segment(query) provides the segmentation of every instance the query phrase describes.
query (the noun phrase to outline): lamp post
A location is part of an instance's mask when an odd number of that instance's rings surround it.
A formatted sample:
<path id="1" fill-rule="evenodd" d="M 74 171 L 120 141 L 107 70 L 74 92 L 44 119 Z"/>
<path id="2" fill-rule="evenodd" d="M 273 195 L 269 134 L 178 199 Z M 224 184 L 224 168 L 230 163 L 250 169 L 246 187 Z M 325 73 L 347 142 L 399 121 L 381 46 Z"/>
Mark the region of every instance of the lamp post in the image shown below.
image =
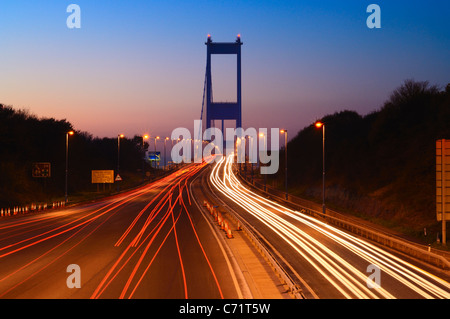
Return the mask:
<path id="1" fill-rule="evenodd" d="M 249 148 L 249 153 L 250 151 L 249 144 L 249 140 L 247 143 L 247 137 L 251 137 L 249 136 L 244 136 L 245 147 L 244 148 L 244 177 L 246 181 L 247 179 L 247 148 Z"/>
<path id="2" fill-rule="evenodd" d="M 265 151 L 266 151 L 266 135 L 264 133 L 260 133 L 259 136 L 264 138 L 264 142 L 263 146 Z M 264 174 L 264 191 L 266 191 L 267 178 L 267 174 Z M 260 165 L 261 167 L 261 163 L 260 161 Z"/>
<path id="3" fill-rule="evenodd" d="M 253 149 L 253 142 L 254 144 L 253 137 L 251 136 L 249 136 L 249 138 L 251 142 L 251 143 L 249 143 L 249 161 L 250 159 L 250 153 Z M 252 186 L 254 181 L 253 178 L 253 158 L 252 156 L 251 165 L 251 180 Z M 251 144 L 251 150 L 250 148 L 250 144 Z"/>
<path id="4" fill-rule="evenodd" d="M 288 173 L 287 156 L 287 146 L 288 136 L 288 132 L 286 129 L 282 129 L 280 132 L 285 135 L 285 199 L 288 200 Z"/>
<path id="5" fill-rule="evenodd" d="M 176 144 L 175 142 L 176 146 L 180 141 L 180 138 L 177 138 L 176 140 Z M 177 162 L 177 167 L 179 167 L 179 164 L 182 162 L 178 163 Z M 183 156 L 184 158 L 184 155 Z"/>
<path id="6" fill-rule="evenodd" d="M 169 137 L 166 137 L 164 141 L 164 170 L 166 170 L 166 162 L 167 164 L 166 157 L 166 141 L 169 140 Z"/>
<path id="7" fill-rule="evenodd" d="M 236 139 L 235 145 L 234 149 L 235 148 L 234 152 L 236 159 L 236 161 L 239 165 L 239 173 L 242 174 L 242 167 L 241 163 L 239 159 L 238 152 L 238 147 L 240 150 L 241 142 L 242 142 L 240 137 L 238 136 Z"/>
<path id="8" fill-rule="evenodd" d="M 322 122 L 316 122 L 315 125 L 318 128 L 322 128 L 323 141 L 322 142 L 322 162 L 323 170 L 322 174 L 323 176 L 322 181 L 323 187 L 322 191 L 323 199 L 323 214 L 327 213 L 326 212 L 325 199 L 325 124 Z"/>
<path id="9" fill-rule="evenodd" d="M 145 180 L 145 149 L 144 151 L 145 141 L 147 139 L 149 139 L 149 135 L 146 134 L 142 136 L 142 149 L 143 153 L 142 164 L 142 177 L 143 183 Z"/>
<path id="10" fill-rule="evenodd" d="M 65 178 L 65 202 L 67 205 L 68 201 L 68 151 L 69 135 L 73 135 L 74 133 L 74 131 L 70 131 L 66 133 L 66 159 Z"/>
<path id="11" fill-rule="evenodd" d="M 124 138 L 124 134 L 119 134 L 118 137 L 118 143 L 117 164 L 117 175 L 119 175 L 120 167 L 120 139 L 123 138 Z M 117 183 L 117 191 L 121 190 L 120 189 L 119 183 Z"/>
<path id="12" fill-rule="evenodd" d="M 156 170 L 156 140 L 161 138 L 158 136 L 155 137 L 153 137 L 154 141 L 154 152 L 155 159 L 154 161 L 155 163 L 154 166 Z"/>

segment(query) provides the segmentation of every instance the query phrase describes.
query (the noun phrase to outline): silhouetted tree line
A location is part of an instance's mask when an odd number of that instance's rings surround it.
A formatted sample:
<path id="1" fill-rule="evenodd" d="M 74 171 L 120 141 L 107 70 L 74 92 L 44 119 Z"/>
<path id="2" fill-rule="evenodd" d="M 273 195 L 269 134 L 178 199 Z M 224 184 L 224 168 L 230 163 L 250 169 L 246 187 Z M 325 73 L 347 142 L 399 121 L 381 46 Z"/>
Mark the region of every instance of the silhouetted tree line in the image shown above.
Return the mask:
<path id="1" fill-rule="evenodd" d="M 0 207 L 4 207 L 60 198 L 64 198 L 66 151 L 66 133 L 75 129 L 67 120 L 56 120 L 52 118 L 38 118 L 23 110 L 16 110 L 9 106 L 0 105 Z M 117 170 L 117 138 L 95 138 L 90 134 L 86 132 L 75 131 L 75 134 L 69 137 L 69 166 L 68 185 L 70 194 L 81 192 L 95 188 L 91 183 L 91 170 Z M 132 139 L 122 138 L 120 142 L 120 172 L 122 176 L 142 176 L 142 138 L 135 135 Z M 51 162 L 51 178 L 32 178 L 32 165 L 36 162 Z M 145 169 L 150 170 L 149 164 L 145 164 Z M 145 148 L 149 147 L 146 142 Z"/>
<path id="2" fill-rule="evenodd" d="M 417 225 L 436 224 L 435 201 L 435 147 L 437 139 L 445 138 L 450 139 L 450 84 L 443 90 L 426 82 L 408 80 L 395 90 L 380 109 L 364 116 L 348 110 L 325 116 L 320 120 L 326 124 L 326 192 L 329 205 L 338 207 L 385 220 L 393 220 L 401 224 Z M 301 130 L 288 144 L 289 188 L 298 195 L 321 201 L 322 191 L 322 130 L 316 128 L 313 124 Z M 284 179 L 284 165 L 280 165 L 280 170 L 276 178 L 281 189 Z"/>

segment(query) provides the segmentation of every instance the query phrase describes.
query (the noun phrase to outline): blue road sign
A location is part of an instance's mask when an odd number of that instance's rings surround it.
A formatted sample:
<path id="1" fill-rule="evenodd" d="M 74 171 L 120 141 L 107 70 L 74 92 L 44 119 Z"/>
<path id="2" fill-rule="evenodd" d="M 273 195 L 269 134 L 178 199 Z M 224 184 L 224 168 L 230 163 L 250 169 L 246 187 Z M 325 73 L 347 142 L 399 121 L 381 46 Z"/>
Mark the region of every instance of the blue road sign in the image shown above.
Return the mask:
<path id="1" fill-rule="evenodd" d="M 148 160 L 151 161 L 160 161 L 161 156 L 160 152 L 148 152 Z"/>

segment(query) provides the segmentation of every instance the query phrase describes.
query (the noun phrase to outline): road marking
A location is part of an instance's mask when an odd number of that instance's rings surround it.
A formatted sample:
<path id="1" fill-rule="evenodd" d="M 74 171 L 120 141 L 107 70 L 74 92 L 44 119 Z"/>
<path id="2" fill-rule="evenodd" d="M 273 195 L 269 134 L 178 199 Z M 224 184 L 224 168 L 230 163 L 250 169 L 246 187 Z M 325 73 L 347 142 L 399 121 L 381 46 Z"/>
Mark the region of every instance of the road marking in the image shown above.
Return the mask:
<path id="1" fill-rule="evenodd" d="M 253 297 L 248 286 L 243 287 L 245 291 L 243 293 L 236 277 L 235 268 L 239 269 L 240 268 L 236 265 L 233 267 L 223 246 L 214 229 L 201 208 L 192 192 L 192 185 L 194 182 L 201 174 L 198 174 L 189 185 L 189 191 L 194 202 L 197 207 L 206 221 L 221 250 L 223 255 L 225 259 L 233 281 L 235 287 L 238 294 L 238 299 L 253 299 Z M 239 273 L 240 277 L 242 282 L 246 283 L 246 282 L 242 273 Z M 232 253 L 229 251 L 230 255 Z"/>

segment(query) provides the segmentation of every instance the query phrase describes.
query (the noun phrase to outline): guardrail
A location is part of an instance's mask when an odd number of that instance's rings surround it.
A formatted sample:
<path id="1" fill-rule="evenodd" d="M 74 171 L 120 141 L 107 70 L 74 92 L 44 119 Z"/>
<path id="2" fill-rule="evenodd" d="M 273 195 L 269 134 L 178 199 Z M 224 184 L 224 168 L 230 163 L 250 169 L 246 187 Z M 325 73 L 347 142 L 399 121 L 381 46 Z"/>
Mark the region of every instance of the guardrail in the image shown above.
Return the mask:
<path id="1" fill-rule="evenodd" d="M 288 194 L 288 200 L 285 199 L 285 192 L 273 188 L 259 183 L 254 180 L 253 184 L 240 175 L 238 170 L 235 170 L 235 174 L 248 185 L 257 189 L 261 192 L 275 198 L 279 201 L 295 207 L 300 211 L 309 215 L 323 219 L 329 223 L 343 229 L 375 242 L 411 256 L 445 270 L 450 270 L 450 254 L 444 251 L 437 252 L 433 250 L 428 246 L 417 244 L 395 236 L 377 229 L 372 228 L 360 224 L 350 218 L 335 211 L 328 209 L 324 215 L 322 211 L 322 205 L 313 202 Z"/>
<path id="2" fill-rule="evenodd" d="M 233 217 L 240 226 L 241 230 L 245 232 L 247 236 L 260 253 L 266 258 L 283 282 L 288 288 L 290 293 L 297 299 L 306 299 L 303 295 L 302 290 L 299 285 L 295 283 L 293 279 L 290 277 L 282 266 L 272 254 L 265 246 L 257 237 L 251 229 L 247 225 L 240 221 L 238 217 L 233 214 Z"/>
<path id="3" fill-rule="evenodd" d="M 249 225 L 245 221 L 240 219 L 230 207 L 229 211 L 229 215 L 235 222 L 238 226 L 238 231 L 243 231 L 253 244 L 260 253 L 262 254 L 272 267 L 286 286 L 293 297 L 297 299 L 305 299 L 301 288 L 289 275 L 282 266 L 273 255 L 265 246 L 258 237 L 262 237 Z M 215 209 L 213 204 L 206 201 L 204 201 L 203 205 L 210 214 L 218 221 L 218 217 L 220 213 Z M 208 179 L 207 184 L 210 190 L 212 190 Z M 215 197 L 220 201 L 220 198 Z M 224 202 L 221 203 L 226 206 Z"/>

